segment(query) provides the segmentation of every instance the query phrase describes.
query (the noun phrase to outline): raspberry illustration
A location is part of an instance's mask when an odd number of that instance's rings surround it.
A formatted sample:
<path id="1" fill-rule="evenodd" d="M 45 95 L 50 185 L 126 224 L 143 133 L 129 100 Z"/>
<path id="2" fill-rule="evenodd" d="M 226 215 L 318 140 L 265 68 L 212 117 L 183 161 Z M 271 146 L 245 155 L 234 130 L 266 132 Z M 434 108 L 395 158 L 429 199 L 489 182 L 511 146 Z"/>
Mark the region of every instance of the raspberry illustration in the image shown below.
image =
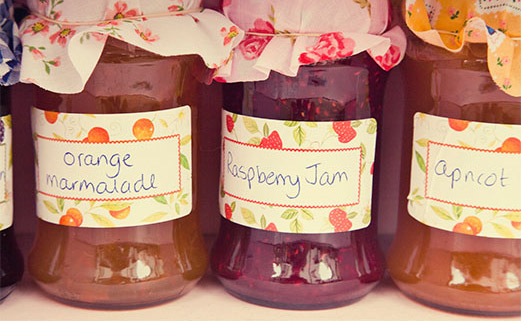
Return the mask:
<path id="1" fill-rule="evenodd" d="M 276 231 L 274 232 L 278 231 L 274 223 L 270 223 L 265 229 L 265 230 L 270 231 Z"/>
<path id="2" fill-rule="evenodd" d="M 351 126 L 351 125 L 350 121 L 346 121 L 344 122 L 334 122 L 333 125 L 333 130 L 338 134 L 338 138 L 341 143 L 347 143 L 351 141 L 355 138 L 357 134 L 355 130 Z"/>
<path id="3" fill-rule="evenodd" d="M 348 219 L 347 218 L 340 223 L 341 224 L 335 225 L 335 232 L 345 232 L 350 230 L 352 226 L 352 222 Z"/>
<path id="4" fill-rule="evenodd" d="M 230 205 L 229 204 L 225 204 L 225 215 L 226 219 L 231 219 L 232 215 L 232 209 Z"/>
<path id="5" fill-rule="evenodd" d="M 273 131 L 267 138 L 263 138 L 258 146 L 271 149 L 282 149 L 282 141 L 277 131 Z"/>
<path id="6" fill-rule="evenodd" d="M 232 131 L 234 128 L 234 123 L 233 119 L 230 115 L 226 115 L 226 127 L 228 131 L 228 132 L 232 132 Z"/>
<path id="7" fill-rule="evenodd" d="M 329 220 L 332 225 L 336 227 L 338 225 L 347 220 L 347 214 L 344 210 L 337 208 L 331 211 L 329 215 Z"/>

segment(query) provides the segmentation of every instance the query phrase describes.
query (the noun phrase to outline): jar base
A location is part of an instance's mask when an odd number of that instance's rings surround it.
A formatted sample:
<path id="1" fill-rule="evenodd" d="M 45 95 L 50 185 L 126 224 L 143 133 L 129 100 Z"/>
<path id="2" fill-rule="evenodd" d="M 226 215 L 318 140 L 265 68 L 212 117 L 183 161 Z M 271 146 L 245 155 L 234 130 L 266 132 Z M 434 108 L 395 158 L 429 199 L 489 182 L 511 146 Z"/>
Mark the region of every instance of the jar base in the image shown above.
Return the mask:
<path id="1" fill-rule="evenodd" d="M 410 284 L 394 280 L 394 282 L 404 295 L 410 299 L 424 305 L 447 312 L 467 315 L 491 317 L 494 316 L 502 317 L 513 316 L 521 316 L 521 310 L 511 310 L 507 307 L 500 309 L 496 304 L 481 305 L 473 301 L 474 306 L 465 306 L 465 303 L 460 302 L 458 306 L 451 305 L 441 302 L 443 300 L 449 300 L 454 295 L 433 290 L 431 286 L 425 286 L 418 290 L 418 284 Z M 430 290 L 425 289 L 430 287 Z"/>
<path id="2" fill-rule="evenodd" d="M 239 291 L 244 287 L 235 285 L 236 280 L 231 281 L 220 277 L 217 277 L 228 293 L 229 293 L 235 297 L 244 301 L 258 305 L 263 306 L 280 309 L 293 310 L 322 310 L 343 307 L 354 303 L 360 300 L 368 294 L 379 282 L 374 282 L 369 284 L 365 284 L 361 288 L 359 285 L 357 290 L 352 292 L 345 290 L 339 293 L 348 293 L 351 295 L 342 295 L 342 297 L 337 300 L 331 300 L 332 295 L 325 293 L 321 296 L 330 299 L 329 301 L 317 303 L 317 295 L 306 295 L 307 297 L 312 299 L 312 301 L 301 303 L 295 303 L 279 300 L 274 296 L 265 295 L 271 299 L 269 300 L 246 294 L 242 291 Z M 259 293 L 259 287 L 253 287 L 251 293 Z M 293 288 L 292 292 L 306 292 L 304 288 L 299 290 Z M 291 298 L 290 295 L 280 295 L 277 297 Z M 294 284 L 285 286 L 297 287 L 300 285 L 292 285 Z M 316 287 L 321 285 L 311 285 Z M 280 293 L 284 293 L 286 291 L 280 291 Z"/>
<path id="3" fill-rule="evenodd" d="M 16 283 L 5 287 L 0 287 L 0 303 L 8 296 L 12 293 L 16 286 Z"/>

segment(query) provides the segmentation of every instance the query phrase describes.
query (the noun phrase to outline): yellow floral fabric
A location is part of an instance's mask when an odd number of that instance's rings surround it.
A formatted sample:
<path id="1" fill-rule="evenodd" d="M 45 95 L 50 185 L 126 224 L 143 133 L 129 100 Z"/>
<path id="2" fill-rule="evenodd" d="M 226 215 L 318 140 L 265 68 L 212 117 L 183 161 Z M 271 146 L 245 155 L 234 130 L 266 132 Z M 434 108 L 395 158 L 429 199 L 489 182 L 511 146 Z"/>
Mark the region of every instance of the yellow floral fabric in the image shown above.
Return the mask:
<path id="1" fill-rule="evenodd" d="M 475 43 L 488 43 L 488 64 L 489 70 L 494 80 L 499 87 L 508 94 L 515 97 L 521 97 L 521 0 L 406 0 L 405 12 L 406 22 L 409 28 L 419 37 L 428 43 L 441 47 L 453 52 L 457 52 L 461 50 L 466 42 Z"/>

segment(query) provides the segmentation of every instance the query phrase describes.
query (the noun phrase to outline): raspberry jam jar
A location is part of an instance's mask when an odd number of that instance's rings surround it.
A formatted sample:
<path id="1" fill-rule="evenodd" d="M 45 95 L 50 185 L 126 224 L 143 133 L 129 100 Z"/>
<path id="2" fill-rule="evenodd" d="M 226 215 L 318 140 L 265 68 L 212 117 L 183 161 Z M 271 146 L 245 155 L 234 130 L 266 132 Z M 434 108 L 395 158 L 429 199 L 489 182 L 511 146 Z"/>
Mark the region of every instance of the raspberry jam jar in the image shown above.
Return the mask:
<path id="1" fill-rule="evenodd" d="M 40 287 L 55 298 L 72 304 L 104 308 L 122 308 L 154 304 L 180 296 L 192 289 L 206 271 L 207 255 L 199 225 L 197 191 L 198 180 L 197 167 L 199 101 L 203 81 L 207 81 L 211 73 L 197 55 L 163 57 L 109 37 L 98 64 L 82 92 L 77 94 L 58 94 L 39 88 L 33 113 L 37 162 L 38 214 L 39 218 L 36 238 L 28 260 L 29 272 Z M 74 172 L 59 171 L 63 163 L 84 173 L 74 186 Z M 127 193 L 145 193 L 145 198 L 110 196 Z M 88 193 L 98 192 L 97 198 L 89 197 Z M 163 193 L 163 186 L 168 186 L 167 193 Z M 170 193 L 170 183 L 176 191 Z M 137 168 L 138 172 L 128 172 Z"/>
<path id="2" fill-rule="evenodd" d="M 222 203 L 221 227 L 211 257 L 212 269 L 226 289 L 236 297 L 256 304 L 289 309 L 317 309 L 341 306 L 358 300 L 369 292 L 384 275 L 384 262 L 376 239 L 376 192 L 361 213 L 354 213 L 356 207 L 348 206 L 304 206 L 302 197 L 308 190 L 305 181 L 299 191 L 290 187 L 282 191 L 279 184 L 268 186 L 268 190 L 273 188 L 271 195 L 288 193 L 280 201 L 290 202 L 291 198 L 300 193 L 292 208 L 285 207 L 278 209 L 279 204 L 265 206 L 241 202 L 244 189 L 237 182 L 229 184 L 228 180 L 241 178 L 241 169 L 234 173 L 235 164 L 246 163 L 248 151 L 241 150 L 235 142 L 242 128 L 256 136 L 246 145 L 264 155 L 251 156 L 249 161 L 261 160 L 254 170 L 257 176 L 262 168 L 279 163 L 301 165 L 302 155 L 291 155 L 291 143 L 306 147 L 310 157 L 315 157 L 314 148 L 319 149 L 325 141 L 342 146 L 364 131 L 375 133 L 381 125 L 382 91 L 387 75 L 364 53 L 345 59 L 301 67 L 296 77 L 288 77 L 273 71 L 267 80 L 224 85 L 224 106 L 223 131 L 226 135 L 223 144 L 223 185 L 221 189 Z M 378 177 L 378 147 L 374 164 L 368 155 L 362 171 L 371 177 L 366 187 L 377 191 Z M 311 194 L 324 192 L 315 184 L 321 169 L 318 161 L 307 168 L 307 182 L 312 185 Z M 315 138 L 312 128 L 328 126 L 324 141 L 307 143 Z M 360 162 L 360 153 L 346 155 Z M 269 181 L 273 174 L 265 173 L 265 182 Z M 272 158 L 274 163 L 265 164 L 262 160 Z M 271 199 L 267 196 L 252 196 L 258 199 Z M 287 127 L 294 137 L 283 132 Z M 296 177 L 288 174 L 288 182 Z M 371 182 L 374 169 L 374 188 Z M 357 224 L 364 226 L 355 230 Z M 338 157 L 334 152 L 330 158 Z M 262 183 L 256 180 L 250 184 Z"/>
<path id="3" fill-rule="evenodd" d="M 490 72 L 490 50 L 485 43 L 466 43 L 459 52 L 453 53 L 427 43 L 411 33 L 406 58 L 404 62 L 406 106 L 402 162 L 401 199 L 397 232 L 387 257 L 389 271 L 395 283 L 408 296 L 427 305 L 454 312 L 485 315 L 519 315 L 521 311 L 521 208 L 520 204 L 521 158 L 521 99 L 506 92 L 510 87 L 497 86 L 500 75 Z M 493 65 L 509 63 L 500 55 Z M 489 21 L 489 26 L 494 26 L 494 21 Z"/>
<path id="4" fill-rule="evenodd" d="M 10 95 L 9 88 L 2 86 L 0 90 L 0 150 L 3 155 L 0 160 L 0 179 L 2 186 L 2 200 L 0 204 L 0 301 L 10 294 L 21 279 L 23 274 L 24 266 L 22 255 L 17 245 L 16 239 L 13 227 L 12 176 L 12 157 L 9 156 L 12 149 L 12 136 L 10 108 Z"/>

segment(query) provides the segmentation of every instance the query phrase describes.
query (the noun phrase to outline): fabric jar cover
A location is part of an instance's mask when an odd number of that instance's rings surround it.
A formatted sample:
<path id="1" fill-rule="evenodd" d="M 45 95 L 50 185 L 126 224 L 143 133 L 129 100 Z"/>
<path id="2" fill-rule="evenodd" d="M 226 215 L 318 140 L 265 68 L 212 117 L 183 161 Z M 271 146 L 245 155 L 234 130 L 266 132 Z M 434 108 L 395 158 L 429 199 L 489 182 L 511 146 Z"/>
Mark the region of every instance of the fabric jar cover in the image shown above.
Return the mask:
<path id="1" fill-rule="evenodd" d="M 456 1 L 448 0 L 407 0 L 405 11 L 406 22 L 410 30 L 427 43 L 441 47 L 452 52 L 461 52 L 466 42 L 473 43 L 487 43 L 488 47 L 487 57 L 489 70 L 493 79 L 502 90 L 513 97 L 521 97 L 521 0 L 460 0 Z"/>
<path id="2" fill-rule="evenodd" d="M 232 48 L 240 42 L 243 34 L 238 28 L 221 14 L 211 10 L 197 10 L 201 5 L 201 0 L 127 0 L 123 1 L 107 0 L 87 0 L 83 1 L 63 0 L 28 0 L 29 7 L 34 14 L 27 17 L 20 30 L 23 47 L 23 54 L 20 81 L 35 84 L 49 91 L 68 94 L 81 92 L 93 71 L 102 53 L 107 37 L 111 36 L 128 43 L 162 56 L 171 56 L 193 54 L 200 55 L 209 68 L 218 68 L 230 57 Z"/>
<path id="3" fill-rule="evenodd" d="M 5 86 L 14 84 L 19 81 L 20 62 L 22 49 L 18 33 L 18 28 L 13 18 L 13 9 L 11 0 L 0 0 L 0 17 L 1 21 L 0 40 L 0 85 Z"/>
<path id="4" fill-rule="evenodd" d="M 223 13 L 247 33 L 235 51 L 229 63 L 219 69 L 215 79 L 224 82 L 258 81 L 267 79 L 272 70 L 288 76 L 296 76 L 301 65 L 344 58 L 367 51 L 384 70 L 389 70 L 401 61 L 405 53 L 406 39 L 402 30 L 398 26 L 388 30 L 391 18 L 388 0 L 330 0 L 326 1 L 306 0 L 273 0 L 267 1 L 245 0 L 223 0 Z"/>

